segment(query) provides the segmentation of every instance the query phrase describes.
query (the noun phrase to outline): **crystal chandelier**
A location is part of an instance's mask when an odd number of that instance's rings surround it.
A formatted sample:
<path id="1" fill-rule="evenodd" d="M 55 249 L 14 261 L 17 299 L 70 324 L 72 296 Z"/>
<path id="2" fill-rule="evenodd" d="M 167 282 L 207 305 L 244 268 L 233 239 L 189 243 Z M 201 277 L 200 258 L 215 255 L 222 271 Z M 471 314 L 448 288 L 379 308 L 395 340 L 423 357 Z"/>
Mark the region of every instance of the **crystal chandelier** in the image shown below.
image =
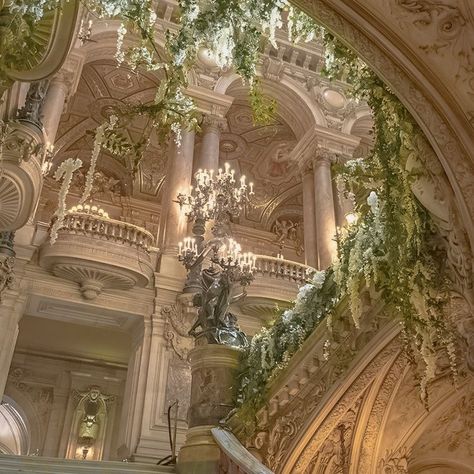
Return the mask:
<path id="1" fill-rule="evenodd" d="M 224 236 L 228 231 L 228 226 L 230 217 L 238 217 L 244 207 L 249 201 L 249 197 L 254 194 L 253 187 L 253 183 L 246 184 L 246 176 L 240 177 L 240 185 L 236 185 L 235 171 L 231 169 L 229 164 L 225 163 L 224 171 L 220 168 L 216 174 L 213 170 L 203 170 L 199 169 L 195 175 L 196 184 L 195 188 L 191 186 L 188 194 L 178 194 L 177 198 L 180 206 L 190 221 L 205 221 L 214 220 L 215 222 L 213 231 L 214 235 Z"/>
<path id="2" fill-rule="evenodd" d="M 185 214 L 193 224 L 192 230 L 193 236 L 187 237 L 178 244 L 178 259 L 187 268 L 188 273 L 184 291 L 195 293 L 194 304 L 199 308 L 198 319 L 189 333 L 196 337 L 205 336 L 208 343 L 224 343 L 234 345 L 246 345 L 246 338 L 236 324 L 236 317 L 229 312 L 230 305 L 246 295 L 245 288 L 253 281 L 256 258 L 251 252 L 242 252 L 241 246 L 230 236 L 230 220 L 239 216 L 253 194 L 253 183 L 246 184 L 246 179 L 243 175 L 237 184 L 234 172 L 226 162 L 224 170 L 219 169 L 217 173 L 212 170 L 198 170 L 195 176 L 196 184 L 187 194 L 178 194 L 177 201 Z M 212 238 L 205 241 L 205 226 L 207 221 L 213 221 Z M 242 293 L 231 297 L 232 286 L 237 283 L 241 285 Z"/>

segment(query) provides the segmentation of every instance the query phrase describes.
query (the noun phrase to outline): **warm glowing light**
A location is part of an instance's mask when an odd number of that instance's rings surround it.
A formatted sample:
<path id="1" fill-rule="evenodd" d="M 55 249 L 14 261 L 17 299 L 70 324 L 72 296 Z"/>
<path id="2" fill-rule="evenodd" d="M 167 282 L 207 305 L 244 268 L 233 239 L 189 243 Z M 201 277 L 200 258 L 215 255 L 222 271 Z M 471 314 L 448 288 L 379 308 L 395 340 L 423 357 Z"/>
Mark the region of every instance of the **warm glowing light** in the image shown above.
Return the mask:
<path id="1" fill-rule="evenodd" d="M 348 213 L 345 217 L 348 224 L 351 225 L 356 223 L 358 219 L 358 215 L 354 213 Z"/>

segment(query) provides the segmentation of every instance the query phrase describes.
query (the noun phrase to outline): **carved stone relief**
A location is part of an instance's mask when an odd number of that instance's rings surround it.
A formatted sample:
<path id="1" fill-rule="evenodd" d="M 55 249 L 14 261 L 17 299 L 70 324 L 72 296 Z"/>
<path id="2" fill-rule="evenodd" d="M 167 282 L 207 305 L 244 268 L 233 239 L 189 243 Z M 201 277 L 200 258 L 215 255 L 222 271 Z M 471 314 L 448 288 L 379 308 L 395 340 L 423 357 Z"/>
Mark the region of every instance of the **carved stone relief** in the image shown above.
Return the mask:
<path id="1" fill-rule="evenodd" d="M 177 401 L 178 403 L 178 419 L 182 421 L 187 421 L 190 402 L 191 390 L 191 371 L 189 363 L 173 353 L 168 366 L 168 373 L 167 377 L 165 409 Z"/>
<path id="2" fill-rule="evenodd" d="M 361 407 L 363 397 L 360 397 L 350 409 L 346 413 L 332 432 L 323 443 L 320 449 L 314 454 L 305 471 L 305 474 L 319 473 L 324 474 L 343 474 L 347 473 L 350 465 L 350 461 L 353 437 L 358 415 Z"/>
<path id="3" fill-rule="evenodd" d="M 471 122 L 474 126 L 474 108 L 469 108 L 474 92 L 474 84 L 472 80 L 472 75 L 474 63 L 472 46 L 474 39 L 474 33 L 472 21 L 472 4 L 459 0 L 445 0 L 434 3 L 428 0 L 418 0 L 414 2 L 409 0 L 398 0 L 394 2 L 388 2 L 392 15 L 392 21 L 396 22 L 402 34 L 407 34 L 421 53 L 424 61 L 438 66 L 442 65 L 438 72 L 448 81 L 457 85 L 450 92 L 458 96 L 460 105 L 464 107 Z"/>
<path id="4" fill-rule="evenodd" d="M 468 389 L 462 397 L 452 406 L 440 416 L 434 418 L 433 422 L 423 433 L 412 449 L 412 459 L 430 456 L 432 457 L 445 455 L 448 458 L 460 460 L 466 460 L 469 464 L 474 458 L 474 393 Z"/>
<path id="5" fill-rule="evenodd" d="M 101 388 L 97 386 L 90 386 L 87 390 L 81 391 L 74 389 L 72 393 L 72 397 L 74 401 L 74 411 L 69 438 L 66 457 L 72 459 L 78 459 L 101 460 L 104 447 L 107 429 L 107 425 L 110 423 L 109 416 L 110 407 L 116 401 L 116 397 L 102 393 Z"/>
<path id="6" fill-rule="evenodd" d="M 10 370 L 8 381 L 10 383 L 26 395 L 34 406 L 39 416 L 45 419 L 49 416 L 53 399 L 53 387 L 46 387 L 41 384 L 35 384 L 32 380 L 33 373 L 31 371 L 23 369 L 19 367 L 15 367 Z"/>
<path id="7" fill-rule="evenodd" d="M 408 474 L 408 462 L 410 455 L 410 450 L 404 447 L 399 449 L 387 452 L 384 458 L 380 459 L 379 467 L 381 474 Z"/>
<path id="8" fill-rule="evenodd" d="M 183 301 L 170 306 L 166 306 L 161 309 L 161 313 L 165 321 L 164 330 L 163 334 L 166 341 L 168 349 L 173 350 L 180 360 L 187 361 L 190 350 L 194 347 L 194 339 L 188 334 L 196 318 L 196 308 L 194 308 L 191 301 Z"/>

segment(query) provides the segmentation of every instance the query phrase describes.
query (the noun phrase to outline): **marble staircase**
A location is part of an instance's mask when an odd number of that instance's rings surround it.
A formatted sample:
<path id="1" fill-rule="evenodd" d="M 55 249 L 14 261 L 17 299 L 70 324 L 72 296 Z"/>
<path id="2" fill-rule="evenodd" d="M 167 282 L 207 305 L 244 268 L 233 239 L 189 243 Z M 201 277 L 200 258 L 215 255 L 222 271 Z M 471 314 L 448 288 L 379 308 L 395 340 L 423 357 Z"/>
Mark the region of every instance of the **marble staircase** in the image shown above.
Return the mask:
<path id="1" fill-rule="evenodd" d="M 25 473 L 32 474 L 48 474 L 52 473 L 63 474 L 157 474 L 173 473 L 176 472 L 174 467 L 166 466 L 159 466 L 151 464 L 119 462 L 115 461 L 92 461 L 72 460 L 35 456 L 21 456 L 0 454 L 0 473 L 5 474 Z"/>

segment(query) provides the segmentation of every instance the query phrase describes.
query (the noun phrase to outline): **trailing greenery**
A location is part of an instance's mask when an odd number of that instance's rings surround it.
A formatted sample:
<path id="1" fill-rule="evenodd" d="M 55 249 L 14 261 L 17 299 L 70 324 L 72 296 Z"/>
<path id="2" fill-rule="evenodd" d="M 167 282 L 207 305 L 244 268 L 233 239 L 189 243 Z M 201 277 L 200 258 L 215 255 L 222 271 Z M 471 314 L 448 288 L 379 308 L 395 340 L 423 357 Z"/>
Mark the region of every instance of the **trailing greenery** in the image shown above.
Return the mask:
<path id="1" fill-rule="evenodd" d="M 262 40 L 266 38 L 276 47 L 275 34 L 277 29 L 283 27 L 282 16 L 287 15 L 288 35 L 292 41 L 309 40 L 314 36 L 314 23 L 303 13 L 292 8 L 286 0 L 179 0 L 180 21 L 176 32 L 167 31 L 165 48 L 159 47 L 156 38 L 156 3 L 151 0 L 82 0 L 86 8 L 97 18 L 116 18 L 122 22 L 117 32 L 117 65 L 126 64 L 133 72 L 156 71 L 160 76 L 160 84 L 153 102 L 145 104 L 130 104 L 123 110 L 117 111 L 117 129 L 123 125 L 123 117 L 127 119 L 134 115 L 146 116 L 148 121 L 141 139 L 136 143 L 128 143 L 123 133 L 108 134 L 107 149 L 119 154 L 133 153 L 140 158 L 147 146 L 150 132 L 155 131 L 163 144 L 172 134 L 179 143 L 181 130 L 197 128 L 199 118 L 194 103 L 184 92 L 187 85 L 187 76 L 198 60 L 199 51 L 207 50 L 209 58 L 221 69 L 233 68 L 249 86 L 249 102 L 252 108 L 255 124 L 271 123 L 275 115 L 275 101 L 263 95 L 262 88 L 256 77 L 257 67 Z M 0 22 L 1 35 L 0 40 L 0 81 L 5 80 L 7 69 L 26 67 L 38 52 L 32 39 L 41 21 L 47 13 L 59 8 L 60 0 L 10 0 L 7 7 L 2 10 L 4 21 Z M 125 36 L 133 34 L 132 44 L 124 48 Z"/>
<path id="2" fill-rule="evenodd" d="M 320 272 L 315 276 L 317 280 L 301 288 L 293 309 L 280 313 L 270 327 L 264 329 L 253 338 L 249 348 L 242 358 L 237 415 L 249 434 L 253 431 L 256 413 L 264 406 L 270 385 L 318 324 L 326 317 L 330 326 L 336 307 L 343 297 L 348 298 L 350 311 L 354 325 L 358 328 L 362 310 L 360 298 L 362 285 L 373 285 L 393 313 L 402 322 L 405 347 L 413 363 L 421 365 L 422 373 L 419 379 L 422 400 L 427 401 L 426 385 L 435 375 L 437 350 L 444 347 L 449 357 L 453 375 L 457 375 L 453 335 L 443 316 L 448 286 L 444 268 L 445 256 L 433 243 L 434 227 L 429 215 L 416 199 L 410 187 L 416 176 L 406 170 L 406 160 L 413 147 L 414 140 L 422 133 L 406 109 L 384 83 L 351 51 L 326 32 L 324 39 L 328 55 L 325 73 L 332 79 L 343 79 L 351 85 L 351 94 L 367 102 L 373 112 L 374 128 L 374 142 L 370 152 L 363 160 L 353 160 L 338 168 L 338 179 L 344 182 L 347 193 L 360 197 L 356 206 L 358 221 L 341 231 L 338 241 L 338 257 L 322 278 Z"/>
<path id="3" fill-rule="evenodd" d="M 11 2 L 7 1 L 5 6 L 0 11 L 0 90 L 6 88 L 10 83 L 7 77 L 7 70 L 20 70 L 27 69 L 35 60 L 37 56 L 43 54 L 43 45 L 35 39 L 35 35 L 41 25 L 42 19 L 50 13 L 55 11 L 59 6 L 60 0 L 16 0 Z"/>
<path id="4" fill-rule="evenodd" d="M 329 34 L 321 31 L 305 14 L 291 8 L 287 0 L 180 0 L 181 19 L 176 32 L 168 32 L 165 48 L 158 48 L 155 30 L 157 17 L 152 0 L 83 0 L 88 9 L 99 18 L 115 18 L 122 21 L 118 31 L 116 59 L 118 64 L 126 64 L 133 72 L 154 71 L 161 79 L 154 100 L 146 104 L 130 104 L 97 128 L 94 141 L 93 163 L 104 148 L 116 154 L 129 153 L 136 155 L 135 169 L 154 129 L 163 142 L 172 135 L 178 140 L 182 129 L 198 127 L 198 116 L 192 100 L 185 96 L 186 76 L 204 50 L 220 69 L 233 68 L 249 86 L 249 99 L 256 123 L 271 121 L 275 113 L 275 102 L 263 96 L 262 87 L 256 77 L 259 52 L 264 39 L 276 46 L 276 36 L 285 16 L 288 36 L 294 41 L 307 40 L 316 34 L 323 34 L 327 53 L 326 73 L 330 78 L 343 80 L 352 86 L 351 93 L 368 104 L 372 110 L 374 123 L 374 144 L 365 160 L 354 160 L 338 167 L 338 179 L 345 183 L 347 193 L 357 196 L 358 221 L 342 231 L 338 240 L 338 257 L 330 269 L 316 274 L 312 282 L 301 288 L 293 308 L 279 314 L 271 326 L 255 336 L 243 360 L 238 399 L 240 417 L 251 427 L 257 411 L 263 406 L 269 385 L 324 318 L 330 322 L 335 308 L 343 297 L 348 299 L 354 325 L 358 328 L 361 315 L 360 285 L 373 285 L 403 324 L 403 337 L 412 361 L 425 365 L 420 381 L 422 399 L 426 400 L 426 385 L 434 377 L 437 350 L 443 347 L 447 350 L 454 375 L 456 371 L 453 337 L 443 318 L 443 309 L 447 287 L 442 257 L 432 242 L 434 231 L 429 215 L 414 197 L 411 188 L 415 175 L 406 170 L 407 158 L 421 132 L 410 115 L 386 85 L 351 51 Z M 8 68 L 26 67 L 29 60 L 24 51 L 31 49 L 33 55 L 37 53 L 32 44 L 35 30 L 46 13 L 58 7 L 60 0 L 11 0 L 2 12 L 0 27 L 0 81 L 5 81 Z M 142 138 L 131 144 L 119 130 L 137 116 L 146 116 L 148 120 Z M 134 37 L 129 46 L 124 46 L 125 38 L 131 32 Z"/>

